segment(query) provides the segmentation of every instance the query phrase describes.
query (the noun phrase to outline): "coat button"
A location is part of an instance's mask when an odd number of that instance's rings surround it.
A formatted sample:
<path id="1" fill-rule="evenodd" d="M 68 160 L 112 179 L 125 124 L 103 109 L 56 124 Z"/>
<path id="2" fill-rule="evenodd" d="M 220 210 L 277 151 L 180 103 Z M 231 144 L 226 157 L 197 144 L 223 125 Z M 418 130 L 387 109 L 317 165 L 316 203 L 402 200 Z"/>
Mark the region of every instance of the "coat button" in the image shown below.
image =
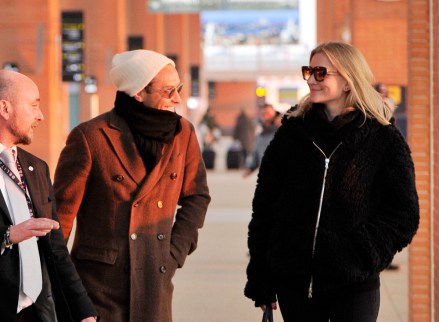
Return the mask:
<path id="1" fill-rule="evenodd" d="M 163 273 L 167 272 L 166 271 L 166 266 L 161 266 L 160 268 L 160 272 Z"/>
<path id="2" fill-rule="evenodd" d="M 161 233 L 160 232 L 157 236 L 157 239 L 161 241 L 165 239 L 165 235 Z"/>
<path id="3" fill-rule="evenodd" d="M 172 180 L 176 180 L 177 176 L 177 174 L 178 173 L 175 172 L 171 173 L 170 177 Z"/>
<path id="4" fill-rule="evenodd" d="M 158 209 L 159 208 L 163 208 L 164 204 L 163 206 L 163 200 L 162 202 L 161 200 L 157 202 Z"/>
<path id="5" fill-rule="evenodd" d="M 137 207 L 135 208 L 139 207 L 139 202 L 137 202 L 133 204 L 133 207 Z"/>
<path id="6" fill-rule="evenodd" d="M 132 233 L 130 236 L 130 237 L 132 240 L 136 240 L 138 236 L 137 235 L 136 233 Z"/>
<path id="7" fill-rule="evenodd" d="M 120 182 L 124 180 L 124 176 L 122 175 L 115 175 L 113 178 L 114 180 Z"/>

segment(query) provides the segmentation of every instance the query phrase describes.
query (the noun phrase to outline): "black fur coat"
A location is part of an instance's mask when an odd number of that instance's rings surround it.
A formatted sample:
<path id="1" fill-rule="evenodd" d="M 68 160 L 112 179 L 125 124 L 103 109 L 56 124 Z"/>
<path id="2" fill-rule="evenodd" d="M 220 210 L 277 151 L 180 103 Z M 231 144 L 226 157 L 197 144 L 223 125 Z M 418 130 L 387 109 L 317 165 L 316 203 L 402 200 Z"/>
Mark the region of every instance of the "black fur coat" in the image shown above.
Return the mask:
<path id="1" fill-rule="evenodd" d="M 250 252 L 250 260 L 247 270 L 248 280 L 245 289 L 245 295 L 254 300 L 256 305 L 274 302 L 276 298 L 276 288 L 280 286 L 292 288 L 307 295 L 312 275 L 314 295 L 339 293 L 344 290 L 357 291 L 379 287 L 379 273 L 388 266 L 396 252 L 400 251 L 411 242 L 419 224 L 419 208 L 415 180 L 414 167 L 409 148 L 400 132 L 393 125 L 385 126 L 372 119 L 364 120 L 364 115 L 357 111 L 351 112 L 328 123 L 321 105 L 316 104 L 305 116 L 286 118 L 267 149 L 262 161 L 253 202 L 253 213 L 249 227 L 248 244 Z M 324 190 L 325 159 L 329 159 Z M 316 233 L 316 224 L 321 200 L 320 222 Z M 314 253 L 313 244 L 316 235 Z"/>

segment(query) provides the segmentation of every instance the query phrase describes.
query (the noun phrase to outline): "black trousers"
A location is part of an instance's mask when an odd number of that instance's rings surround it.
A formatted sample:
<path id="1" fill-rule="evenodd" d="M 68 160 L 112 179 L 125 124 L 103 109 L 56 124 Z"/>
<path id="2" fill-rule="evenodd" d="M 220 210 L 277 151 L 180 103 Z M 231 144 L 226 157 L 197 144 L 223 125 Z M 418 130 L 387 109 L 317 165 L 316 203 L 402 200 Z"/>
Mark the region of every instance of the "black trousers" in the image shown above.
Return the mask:
<path id="1" fill-rule="evenodd" d="M 310 299 L 303 293 L 300 294 L 294 291 L 282 289 L 278 291 L 278 300 L 280 309 L 284 322 L 376 322 L 378 315 L 380 304 L 380 289 L 370 291 L 366 291 L 358 294 L 345 294 L 342 296 L 322 296 L 324 297 L 315 296 Z"/>

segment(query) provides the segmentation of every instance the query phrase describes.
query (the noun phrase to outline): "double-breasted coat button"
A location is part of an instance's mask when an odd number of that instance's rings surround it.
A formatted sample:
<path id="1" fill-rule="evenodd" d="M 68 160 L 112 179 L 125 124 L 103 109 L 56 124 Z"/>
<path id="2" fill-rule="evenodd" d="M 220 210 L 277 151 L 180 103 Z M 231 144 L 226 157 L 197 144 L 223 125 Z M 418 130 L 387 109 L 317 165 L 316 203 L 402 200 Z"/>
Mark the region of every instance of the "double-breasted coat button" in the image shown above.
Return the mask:
<path id="1" fill-rule="evenodd" d="M 132 240 L 136 240 L 138 236 L 137 235 L 136 233 L 132 233 L 130 236 L 130 237 Z"/>
<path id="2" fill-rule="evenodd" d="M 167 272 L 166 271 L 166 266 L 161 266 L 160 268 L 160 272 L 163 273 Z"/>
<path id="3" fill-rule="evenodd" d="M 163 208 L 164 204 L 163 205 L 163 201 L 159 200 L 157 203 L 158 208 Z"/>
<path id="4" fill-rule="evenodd" d="M 177 176 L 177 174 L 178 173 L 175 172 L 171 173 L 170 177 L 172 180 L 176 180 Z"/>
<path id="5" fill-rule="evenodd" d="M 114 180 L 120 182 L 124 180 L 124 176 L 122 175 L 116 175 L 112 178 L 114 178 Z"/>
<path id="6" fill-rule="evenodd" d="M 161 241 L 165 239 L 165 235 L 161 233 L 160 232 L 157 236 L 157 238 L 160 242 Z"/>

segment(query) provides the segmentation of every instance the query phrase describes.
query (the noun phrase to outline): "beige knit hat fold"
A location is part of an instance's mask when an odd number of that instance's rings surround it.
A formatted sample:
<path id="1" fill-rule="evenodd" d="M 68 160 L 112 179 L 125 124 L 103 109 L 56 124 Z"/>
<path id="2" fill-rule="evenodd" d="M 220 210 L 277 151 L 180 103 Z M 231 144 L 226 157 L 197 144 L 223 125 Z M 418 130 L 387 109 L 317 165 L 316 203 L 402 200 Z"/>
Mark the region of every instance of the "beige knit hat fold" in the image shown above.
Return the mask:
<path id="1" fill-rule="evenodd" d="M 120 91 L 124 92 L 130 96 L 134 96 L 150 83 L 153 78 L 167 65 L 170 64 L 175 67 L 175 63 L 170 59 L 163 55 L 153 51 L 147 50 L 133 50 L 114 55 L 112 62 L 112 67 L 110 71 L 110 78 L 117 88 Z"/>

